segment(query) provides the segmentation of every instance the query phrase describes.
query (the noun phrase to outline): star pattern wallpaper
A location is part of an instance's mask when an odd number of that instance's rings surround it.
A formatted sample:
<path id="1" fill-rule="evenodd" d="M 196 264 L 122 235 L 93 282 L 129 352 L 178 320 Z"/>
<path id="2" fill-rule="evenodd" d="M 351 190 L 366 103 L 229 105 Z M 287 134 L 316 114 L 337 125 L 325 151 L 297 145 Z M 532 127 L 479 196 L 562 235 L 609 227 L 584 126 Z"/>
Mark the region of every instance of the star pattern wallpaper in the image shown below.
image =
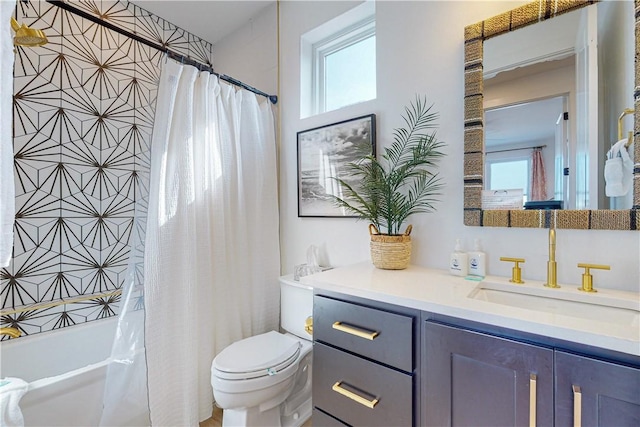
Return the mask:
<path id="1" fill-rule="evenodd" d="M 14 73 L 14 159 L 16 198 L 13 259 L 9 267 L 0 270 L 0 324 L 20 329 L 24 336 L 118 315 L 120 297 L 118 293 L 127 278 L 142 284 L 142 253 L 151 139 L 159 77 L 164 54 L 139 42 L 43 1 L 17 2 L 16 20 L 46 32 L 49 43 L 39 48 L 16 47 Z M 123 1 L 72 1 L 74 6 L 126 30 L 204 64 L 212 64 L 212 45 L 131 3 Z M 142 301 L 142 289 L 139 285 L 139 305 Z M 74 302 L 58 304 L 71 298 Z"/>

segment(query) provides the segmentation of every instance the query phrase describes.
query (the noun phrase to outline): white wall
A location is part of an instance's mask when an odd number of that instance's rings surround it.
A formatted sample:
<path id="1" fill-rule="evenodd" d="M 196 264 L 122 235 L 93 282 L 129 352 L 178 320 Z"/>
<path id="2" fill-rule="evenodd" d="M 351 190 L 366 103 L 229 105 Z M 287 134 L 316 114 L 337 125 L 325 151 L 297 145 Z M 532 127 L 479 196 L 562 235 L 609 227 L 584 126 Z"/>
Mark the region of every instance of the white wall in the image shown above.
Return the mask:
<path id="1" fill-rule="evenodd" d="M 216 72 L 228 75 L 269 94 L 275 94 L 277 90 L 277 74 L 278 66 L 277 43 L 277 7 L 275 2 L 267 5 L 244 26 L 215 44 L 213 48 L 214 65 Z"/>
<path id="2" fill-rule="evenodd" d="M 400 115 L 404 106 L 418 94 L 425 94 L 440 113 L 440 137 L 448 143 L 447 154 L 439 169 L 448 187 L 436 213 L 413 216 L 414 253 L 412 263 L 429 267 L 446 269 L 455 238 L 461 237 L 469 250 L 475 236 L 481 238 L 488 257 L 489 274 L 510 275 L 510 266 L 497 260 L 501 256 L 526 257 L 523 272 L 524 279 L 545 279 L 547 252 L 547 231 L 540 229 L 518 229 L 467 227 L 463 225 L 462 205 L 463 127 L 463 53 L 464 27 L 524 3 L 497 1 L 469 1 L 377 2 L 377 51 L 378 99 L 302 120 L 299 103 L 300 35 L 354 6 L 354 2 L 285 1 L 281 3 L 280 29 L 281 75 L 280 109 L 282 116 L 280 207 L 282 256 L 282 273 L 292 272 L 294 265 L 305 262 L 306 249 L 312 244 L 320 246 L 326 261 L 335 267 L 369 259 L 367 223 L 343 218 L 297 218 L 296 132 L 371 112 L 377 114 L 378 147 L 390 144 L 392 129 L 401 125 Z M 640 290 L 640 232 L 559 230 L 557 234 L 558 279 L 561 283 L 578 284 L 582 275 L 575 265 L 579 262 L 597 262 L 611 265 L 612 271 L 595 273 L 596 286 Z"/>
<path id="3" fill-rule="evenodd" d="M 480 238 L 487 253 L 489 273 L 504 276 L 510 275 L 510 265 L 498 261 L 500 256 L 524 257 L 523 279 L 545 280 L 547 247 L 547 230 L 468 227 L 463 225 L 462 205 L 463 127 L 463 47 L 465 26 L 521 5 L 525 1 L 464 1 L 376 2 L 378 99 L 300 120 L 300 35 L 355 6 L 358 2 L 284 1 L 280 3 L 280 100 L 277 108 L 281 111 L 280 172 L 281 273 L 292 273 L 295 264 L 305 263 L 307 247 L 312 244 L 320 247 L 322 260 L 335 267 L 369 260 L 369 240 L 366 222 L 340 218 L 297 218 L 297 165 L 296 132 L 370 113 L 377 114 L 378 147 L 389 145 L 393 128 L 400 126 L 403 107 L 418 94 L 427 96 L 440 114 L 439 136 L 448 144 L 440 170 L 446 184 L 445 194 L 436 212 L 412 217 L 414 245 L 412 264 L 445 269 L 456 238 L 461 237 L 469 250 L 475 237 Z M 558 280 L 562 283 L 577 285 L 582 275 L 575 265 L 579 262 L 610 263 L 612 271 L 594 271 L 596 286 L 640 290 L 640 232 L 559 230 L 557 234 Z M 214 47 L 216 69 L 255 84 L 260 89 L 269 88 L 271 76 L 268 66 L 264 83 L 260 82 L 261 74 L 276 54 L 266 59 L 245 49 L 254 34 L 254 44 L 261 37 L 273 39 L 277 23 L 271 9 L 266 9 L 262 36 L 257 35 L 254 21 Z"/>

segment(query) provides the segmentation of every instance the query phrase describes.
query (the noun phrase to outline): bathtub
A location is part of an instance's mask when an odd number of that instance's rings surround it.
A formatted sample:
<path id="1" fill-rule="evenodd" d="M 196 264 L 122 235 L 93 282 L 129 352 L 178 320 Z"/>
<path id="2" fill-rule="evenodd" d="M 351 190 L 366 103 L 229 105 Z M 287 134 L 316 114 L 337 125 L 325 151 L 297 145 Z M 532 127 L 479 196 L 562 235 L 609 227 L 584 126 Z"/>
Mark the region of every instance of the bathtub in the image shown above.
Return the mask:
<path id="1" fill-rule="evenodd" d="M 62 329 L 5 341 L 0 344 L 0 377 L 18 377 L 30 383 L 28 392 L 21 398 L 20 405 L 26 426 L 98 426 L 102 409 L 105 378 L 118 317 L 114 317 Z"/>

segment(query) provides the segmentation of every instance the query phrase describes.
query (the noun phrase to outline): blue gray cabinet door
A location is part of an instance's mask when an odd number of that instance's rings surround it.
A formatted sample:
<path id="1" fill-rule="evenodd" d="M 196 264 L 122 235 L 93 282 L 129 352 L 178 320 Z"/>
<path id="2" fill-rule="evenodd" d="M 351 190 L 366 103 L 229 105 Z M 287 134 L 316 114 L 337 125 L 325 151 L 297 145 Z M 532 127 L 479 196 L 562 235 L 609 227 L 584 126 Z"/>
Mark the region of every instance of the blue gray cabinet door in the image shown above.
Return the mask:
<path id="1" fill-rule="evenodd" d="M 423 411 L 423 424 L 429 426 L 528 426 L 532 421 L 539 426 L 553 426 L 553 350 L 546 348 L 427 321 L 425 329 L 425 340 L 422 363 L 423 383 L 422 397 Z M 530 406 L 535 410 L 530 412 Z"/>
<path id="2" fill-rule="evenodd" d="M 587 357 L 556 351 L 556 382 L 555 386 L 556 400 L 556 408 L 555 425 L 559 427 L 579 425 L 584 426 L 596 426 L 635 427 L 640 426 L 640 369 L 616 364 Z"/>

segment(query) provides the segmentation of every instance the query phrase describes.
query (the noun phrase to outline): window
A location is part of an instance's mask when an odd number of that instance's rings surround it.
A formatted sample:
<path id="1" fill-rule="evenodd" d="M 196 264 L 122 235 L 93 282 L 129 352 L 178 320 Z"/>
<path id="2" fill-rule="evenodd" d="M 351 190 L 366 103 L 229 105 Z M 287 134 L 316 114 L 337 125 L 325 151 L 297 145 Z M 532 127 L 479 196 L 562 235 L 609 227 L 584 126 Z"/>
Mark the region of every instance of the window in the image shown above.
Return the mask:
<path id="1" fill-rule="evenodd" d="M 530 160 L 527 158 L 513 159 L 487 161 L 488 175 L 488 189 L 493 190 L 523 189 L 523 203 L 527 203 L 529 190 Z"/>
<path id="2" fill-rule="evenodd" d="M 376 57 L 375 22 L 371 22 L 361 28 L 349 32 L 339 39 L 319 44 L 314 46 L 314 71 L 317 75 L 314 84 L 316 111 L 321 112 L 330 111 L 348 105 L 376 98 Z"/>
<path id="3" fill-rule="evenodd" d="M 368 1 L 311 31 L 302 36 L 301 86 L 301 116 L 306 117 L 311 115 L 333 110 L 349 105 L 376 98 L 376 46 L 375 23 L 375 2 Z"/>

